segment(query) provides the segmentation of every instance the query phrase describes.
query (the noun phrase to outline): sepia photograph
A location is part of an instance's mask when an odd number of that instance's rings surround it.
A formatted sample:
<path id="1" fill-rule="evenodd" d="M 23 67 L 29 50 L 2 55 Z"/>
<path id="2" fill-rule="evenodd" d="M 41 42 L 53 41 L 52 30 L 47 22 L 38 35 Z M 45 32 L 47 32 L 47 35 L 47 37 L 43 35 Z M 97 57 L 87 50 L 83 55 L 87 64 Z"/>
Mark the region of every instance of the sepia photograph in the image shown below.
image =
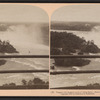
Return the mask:
<path id="1" fill-rule="evenodd" d="M 94 5 L 90 4 L 92 5 L 76 5 L 64 6 L 54 11 L 51 17 L 50 39 L 50 57 L 51 55 L 50 64 L 50 88 L 53 89 L 100 89 L 100 12 L 100 5 Z"/>
<path id="2" fill-rule="evenodd" d="M 47 14 L 44 10 L 40 8 L 35 6 L 16 4 L 0 4 L 0 89 L 48 89 L 49 87 L 49 42 L 49 18 Z"/>

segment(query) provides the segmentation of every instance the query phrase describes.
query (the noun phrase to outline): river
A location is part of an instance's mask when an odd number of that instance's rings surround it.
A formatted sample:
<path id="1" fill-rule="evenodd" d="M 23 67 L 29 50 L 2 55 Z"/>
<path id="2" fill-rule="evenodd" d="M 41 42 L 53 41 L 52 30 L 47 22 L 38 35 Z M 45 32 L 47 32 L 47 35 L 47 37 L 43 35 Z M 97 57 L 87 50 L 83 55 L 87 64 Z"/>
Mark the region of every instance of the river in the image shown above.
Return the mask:
<path id="1" fill-rule="evenodd" d="M 64 87 L 77 86 L 85 86 L 89 84 L 100 83 L 100 74 L 98 73 L 94 74 L 96 73 L 92 74 L 67 74 L 51 75 L 50 78 L 50 88 Z M 96 26 L 95 28 L 90 31 L 81 31 L 65 30 L 52 30 L 50 31 L 63 32 L 69 32 L 74 34 L 80 37 L 84 37 L 85 40 L 93 40 L 95 44 L 99 47 L 100 47 L 100 36 L 99 38 L 100 32 L 100 26 Z M 57 66 L 56 67 L 53 63 L 55 62 L 53 61 L 55 60 L 51 59 L 51 63 L 50 64 L 55 66 L 55 68 L 56 69 L 50 71 L 63 71 L 67 70 L 65 71 L 80 70 L 100 70 L 100 58 L 92 58 L 88 60 L 92 61 L 90 63 L 90 64 L 80 67 L 76 66 L 69 67 Z M 96 55 L 100 55 L 99 53 Z M 87 57 L 86 59 L 88 59 Z"/>

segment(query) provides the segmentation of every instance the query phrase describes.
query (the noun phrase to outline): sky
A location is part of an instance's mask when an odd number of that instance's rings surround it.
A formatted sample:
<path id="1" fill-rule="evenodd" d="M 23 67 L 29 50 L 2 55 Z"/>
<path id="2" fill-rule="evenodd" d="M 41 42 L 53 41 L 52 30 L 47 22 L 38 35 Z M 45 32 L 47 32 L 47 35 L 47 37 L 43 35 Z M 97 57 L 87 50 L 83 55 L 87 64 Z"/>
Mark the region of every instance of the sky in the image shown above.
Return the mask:
<path id="1" fill-rule="evenodd" d="M 84 22 L 88 21 L 89 22 L 100 22 L 100 5 L 98 4 L 93 4 L 89 5 L 89 4 L 84 5 L 80 4 L 82 5 L 71 5 L 62 7 L 56 10 L 52 15 L 51 20 L 54 21 L 70 21 L 68 22 L 72 21 L 73 23 L 73 21 Z"/>
<path id="2" fill-rule="evenodd" d="M 48 22 L 48 16 L 46 12 L 40 8 L 38 7 L 28 5 L 24 5 L 10 4 L 0 4 L 0 22 L 24 22 L 22 23 L 27 22 L 31 23 L 30 22 L 32 23 L 33 22 Z"/>

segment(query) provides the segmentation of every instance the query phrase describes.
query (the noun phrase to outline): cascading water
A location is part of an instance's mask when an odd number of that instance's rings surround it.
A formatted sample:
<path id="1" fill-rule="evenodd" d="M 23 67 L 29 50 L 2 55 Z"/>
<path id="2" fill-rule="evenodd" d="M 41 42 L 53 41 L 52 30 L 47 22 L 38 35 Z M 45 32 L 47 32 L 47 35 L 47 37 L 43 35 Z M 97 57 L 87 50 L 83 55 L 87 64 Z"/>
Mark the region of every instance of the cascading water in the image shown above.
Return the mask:
<path id="1" fill-rule="evenodd" d="M 20 53 L 25 53 L 23 52 L 28 53 L 26 52 L 30 51 L 34 54 L 36 54 L 39 50 L 42 51 L 44 50 L 46 55 L 47 53 L 48 55 L 48 50 L 49 52 L 48 48 L 50 48 L 44 44 L 43 43 L 44 39 L 43 41 L 44 37 L 43 39 L 43 34 L 46 34 L 44 33 L 43 33 L 41 29 L 42 25 L 36 24 L 15 24 L 15 25 L 13 24 L 11 25 L 10 25 L 6 31 L 0 31 L 0 34 L 1 40 L 9 40 L 12 45 L 17 49 L 18 49 Z M 47 33 L 48 35 L 48 32 Z"/>

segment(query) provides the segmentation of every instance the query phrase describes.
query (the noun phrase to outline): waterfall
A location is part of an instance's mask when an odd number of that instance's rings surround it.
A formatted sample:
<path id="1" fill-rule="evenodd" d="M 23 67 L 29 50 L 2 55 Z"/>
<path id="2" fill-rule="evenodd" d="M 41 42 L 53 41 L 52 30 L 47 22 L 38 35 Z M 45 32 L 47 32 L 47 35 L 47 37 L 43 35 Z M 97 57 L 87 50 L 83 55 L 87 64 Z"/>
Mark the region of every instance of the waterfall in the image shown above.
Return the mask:
<path id="1" fill-rule="evenodd" d="M 45 33 L 42 31 L 42 29 L 43 25 L 38 23 L 39 24 L 33 23 L 34 24 L 29 23 L 31 24 L 27 23 L 29 24 L 11 24 L 9 25 L 8 23 L 6 26 L 8 25 L 7 30 L 3 31 L 0 31 L 0 36 L 1 40 L 9 40 L 10 42 L 14 47 L 22 52 L 24 51 L 29 52 L 33 50 L 34 52 L 35 48 L 37 50 L 44 50 L 49 51 L 48 49 L 50 48 L 44 44 L 44 39 L 48 37 L 46 37 L 44 38 Z M 47 34 L 49 35 L 48 31 Z"/>

